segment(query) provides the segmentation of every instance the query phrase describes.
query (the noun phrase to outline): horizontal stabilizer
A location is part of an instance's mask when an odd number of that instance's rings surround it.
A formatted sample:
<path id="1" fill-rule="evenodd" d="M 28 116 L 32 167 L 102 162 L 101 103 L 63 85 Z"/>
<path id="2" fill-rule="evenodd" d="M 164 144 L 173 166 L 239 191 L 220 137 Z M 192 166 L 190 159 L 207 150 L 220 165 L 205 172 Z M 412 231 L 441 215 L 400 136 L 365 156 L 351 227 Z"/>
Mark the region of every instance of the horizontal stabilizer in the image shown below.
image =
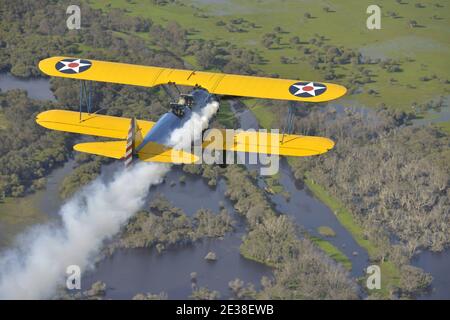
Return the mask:
<path id="1" fill-rule="evenodd" d="M 92 142 L 82 143 L 76 144 L 73 148 L 77 151 L 96 155 L 108 157 L 117 159 L 121 159 L 125 156 L 126 146 L 126 141 L 107 141 L 105 142 Z"/>
<path id="2" fill-rule="evenodd" d="M 83 113 L 78 112 L 65 110 L 48 110 L 37 115 L 36 120 L 37 123 L 42 126 L 49 129 L 67 132 L 119 139 L 126 139 L 127 137 L 131 119 L 129 118 L 95 114 Z M 136 132 L 138 136 L 145 136 L 148 131 L 152 128 L 154 122 L 141 120 L 137 120 L 136 130 L 141 132 Z"/>
<path id="3" fill-rule="evenodd" d="M 199 158 L 190 153 L 181 150 L 177 150 L 154 143 L 149 143 L 142 149 L 146 149 L 139 152 L 138 156 L 141 161 L 150 162 L 160 162 L 164 163 L 187 164 L 195 163 Z M 74 150 L 81 152 L 102 156 L 118 159 L 124 158 L 126 151 L 126 146 L 127 142 L 124 140 L 122 141 L 90 142 L 84 143 L 80 143 L 74 146 Z"/>
<path id="4" fill-rule="evenodd" d="M 166 146 L 152 142 L 148 142 L 143 148 L 138 151 L 138 156 L 141 161 L 152 162 L 174 163 L 177 164 L 192 164 L 198 161 L 199 159 L 198 157 L 188 152 L 180 150 L 176 150 Z"/>
<path id="5" fill-rule="evenodd" d="M 331 150 L 334 146 L 334 142 L 328 138 L 311 136 L 305 136 L 286 134 L 268 133 L 252 131 L 230 131 L 215 129 L 208 131 L 204 138 L 203 148 L 213 148 L 217 150 L 226 150 L 240 152 L 246 152 L 268 154 L 276 154 L 284 156 L 309 156 L 321 154 Z M 216 137 L 224 137 L 218 139 Z"/>

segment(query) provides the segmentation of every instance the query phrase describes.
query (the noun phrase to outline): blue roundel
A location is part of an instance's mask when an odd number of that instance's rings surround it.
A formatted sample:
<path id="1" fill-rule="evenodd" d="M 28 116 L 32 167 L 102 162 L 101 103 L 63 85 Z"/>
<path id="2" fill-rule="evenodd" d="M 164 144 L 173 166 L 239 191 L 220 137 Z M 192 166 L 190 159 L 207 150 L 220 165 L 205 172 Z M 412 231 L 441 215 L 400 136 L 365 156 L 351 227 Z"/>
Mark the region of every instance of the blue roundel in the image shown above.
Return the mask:
<path id="1" fill-rule="evenodd" d="M 289 88 L 289 92 L 293 95 L 297 97 L 303 97 L 305 98 L 318 96 L 324 93 L 327 89 L 326 85 L 316 82 L 299 82 L 292 84 Z"/>
<path id="2" fill-rule="evenodd" d="M 91 67 L 92 63 L 88 60 L 78 59 L 65 59 L 58 61 L 55 66 L 56 70 L 57 70 L 62 73 L 71 74 L 75 74 L 83 72 L 87 70 Z"/>

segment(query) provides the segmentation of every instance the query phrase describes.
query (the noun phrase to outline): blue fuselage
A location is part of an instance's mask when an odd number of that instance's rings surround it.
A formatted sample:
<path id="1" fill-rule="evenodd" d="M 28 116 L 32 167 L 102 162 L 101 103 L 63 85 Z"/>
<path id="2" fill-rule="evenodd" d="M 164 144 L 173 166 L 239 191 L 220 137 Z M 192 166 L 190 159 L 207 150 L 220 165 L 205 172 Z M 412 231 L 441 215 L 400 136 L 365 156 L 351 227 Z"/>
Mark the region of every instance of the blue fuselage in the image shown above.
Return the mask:
<path id="1" fill-rule="evenodd" d="M 180 117 L 176 115 L 172 112 L 168 112 L 163 115 L 154 125 L 144 138 L 143 142 L 136 148 L 136 152 L 138 152 L 149 142 L 153 142 L 165 145 L 170 146 L 170 142 L 169 139 L 173 131 L 183 126 L 186 121 L 190 118 L 192 112 L 200 112 L 208 103 L 212 101 L 213 96 L 206 91 L 201 89 L 197 89 L 191 92 L 194 98 L 194 105 L 190 108 L 184 105 L 184 115 Z"/>

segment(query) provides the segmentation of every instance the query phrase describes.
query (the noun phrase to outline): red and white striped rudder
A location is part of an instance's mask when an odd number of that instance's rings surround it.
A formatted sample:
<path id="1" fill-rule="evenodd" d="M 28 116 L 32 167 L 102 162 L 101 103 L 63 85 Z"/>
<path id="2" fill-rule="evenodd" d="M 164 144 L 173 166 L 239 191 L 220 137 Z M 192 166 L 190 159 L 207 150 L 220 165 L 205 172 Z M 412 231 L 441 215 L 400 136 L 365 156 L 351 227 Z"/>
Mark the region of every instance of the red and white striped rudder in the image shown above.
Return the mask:
<path id="1" fill-rule="evenodd" d="M 135 133 L 135 127 L 136 123 L 135 118 L 131 119 L 130 127 L 128 132 L 127 139 L 126 150 L 124 158 L 125 167 L 127 168 L 132 164 L 133 160 L 134 147 Z"/>

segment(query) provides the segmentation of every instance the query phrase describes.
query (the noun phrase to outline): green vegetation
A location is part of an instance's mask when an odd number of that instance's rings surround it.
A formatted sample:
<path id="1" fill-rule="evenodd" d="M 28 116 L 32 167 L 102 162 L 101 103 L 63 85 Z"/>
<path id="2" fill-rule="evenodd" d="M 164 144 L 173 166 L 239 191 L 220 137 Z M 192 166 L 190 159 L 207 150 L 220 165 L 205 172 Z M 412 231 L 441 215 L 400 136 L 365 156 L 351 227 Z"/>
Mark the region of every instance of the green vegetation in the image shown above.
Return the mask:
<path id="1" fill-rule="evenodd" d="M 86 185 L 90 182 L 94 180 L 99 174 L 100 170 L 100 166 L 98 162 L 90 162 L 86 164 L 78 167 L 72 172 L 64 178 L 63 182 L 60 188 L 60 194 L 63 199 L 67 199 L 71 196 L 82 187 Z"/>
<path id="2" fill-rule="evenodd" d="M 317 237 L 310 237 L 310 239 L 330 257 L 337 262 L 343 265 L 347 270 L 351 270 L 352 266 L 352 264 L 349 258 L 340 250 L 328 241 L 325 240 Z"/>
<path id="3" fill-rule="evenodd" d="M 218 112 L 216 116 L 218 122 L 224 127 L 228 129 L 232 129 L 237 128 L 237 120 L 233 112 L 232 111 L 230 106 L 228 102 L 224 101 L 220 102 L 220 107 Z"/>
<path id="4" fill-rule="evenodd" d="M 448 178 L 450 158 L 448 138 L 440 129 L 409 127 L 409 120 L 435 108 L 429 100 L 449 94 L 448 61 L 449 42 L 444 31 L 448 26 L 449 11 L 443 3 L 436 14 L 437 3 L 429 1 L 419 7 L 411 3 L 392 2 L 383 4 L 383 30 L 371 32 L 365 28 L 367 1 L 349 0 L 345 2 L 319 0 L 308 4 L 308 12 L 298 15 L 298 1 L 286 0 L 281 7 L 276 0 L 235 0 L 210 4 L 202 2 L 160 1 L 147 2 L 88 0 L 83 2 L 83 24 L 90 26 L 77 32 L 68 32 L 65 27 L 65 6 L 53 1 L 39 0 L 32 1 L 3 1 L 0 13 L 0 71 L 23 77 L 41 76 L 36 63 L 42 58 L 54 55 L 82 55 L 89 58 L 182 68 L 187 64 L 197 69 L 219 70 L 232 73 L 255 74 L 338 82 L 348 86 L 351 104 L 379 107 L 376 113 L 368 112 L 367 117 L 350 109 L 341 114 L 328 107 L 297 109 L 296 132 L 330 137 L 339 143 L 327 156 L 289 161 L 297 178 L 304 179 L 312 191 L 335 212 L 343 225 L 382 267 L 382 297 L 389 297 L 398 287 L 401 295 L 407 297 L 429 285 L 430 277 L 408 265 L 409 258 L 421 247 L 440 251 L 449 244 L 448 217 L 441 213 L 449 211 Z M 323 255 L 322 251 L 339 263 L 349 268 L 348 258 L 324 239 L 299 239 L 295 226 L 289 219 L 274 212 L 266 194 L 255 185 L 255 180 L 242 167 L 230 166 L 224 170 L 211 166 L 183 166 L 186 172 L 200 174 L 214 187 L 222 174 L 227 180 L 227 194 L 238 212 L 245 217 L 249 230 L 240 249 L 244 256 L 276 267 L 274 282 L 265 280 L 261 298 L 355 298 L 356 290 L 346 271 L 335 272 L 335 263 Z M 43 187 L 46 175 L 70 156 L 73 137 L 45 130 L 35 125 L 34 115 L 55 105 L 32 101 L 19 91 L 0 93 L 0 129 L 7 125 L 9 130 L 0 130 L 0 194 L 7 202 L 0 205 L 1 219 L 9 219 L 13 211 L 10 196 L 18 197 Z M 126 247 L 155 247 L 161 251 L 166 246 L 203 237 L 218 237 L 232 228 L 228 215 L 201 211 L 193 219 L 161 201 L 157 205 L 136 215 L 115 245 Z M 160 90 L 96 83 L 95 107 L 113 115 L 133 116 L 154 120 L 167 110 L 165 93 Z M 78 161 L 78 167 L 64 182 L 60 192 L 66 197 L 97 176 L 101 164 L 94 156 Z M 287 111 L 286 103 L 248 100 L 246 104 L 265 128 L 282 127 L 282 120 Z M 77 82 L 53 78 L 51 82 L 59 107 L 72 108 L 78 103 Z M 218 114 L 218 122 L 227 127 L 236 125 L 226 102 Z M 212 296 L 207 289 L 199 288 L 194 294 L 198 297 Z M 276 177 L 267 180 L 273 190 L 279 190 Z M 93 299 L 105 289 L 101 283 L 94 288 Z M 389 235 L 396 235 L 400 244 L 391 245 Z M 436 125 L 449 132 L 448 122 Z M 243 284 L 235 280 L 232 287 L 243 288 Z"/>
<path id="5" fill-rule="evenodd" d="M 258 105 L 258 100 L 253 99 L 249 100 L 245 100 L 245 103 L 248 108 L 252 111 L 261 127 L 269 130 L 269 129 L 273 128 L 274 116 L 270 109 L 266 106 L 260 103 L 260 101 Z"/>
<path id="6" fill-rule="evenodd" d="M 268 217 L 261 222 L 263 223 L 258 223 L 245 237 L 240 249 L 243 256 L 256 261 L 261 262 L 274 267 L 299 254 L 297 245 L 298 241 L 294 225 L 289 220 L 285 215 Z"/>
<path id="7" fill-rule="evenodd" d="M 26 228 L 38 223 L 45 223 L 49 217 L 39 209 L 42 193 L 43 192 L 38 192 L 30 196 L 21 198 L 13 198 L 9 197 L 0 200 L 0 224 L 1 228 L 0 239 L 0 249 L 10 245 L 15 235 L 26 229 Z"/>
<path id="8" fill-rule="evenodd" d="M 320 235 L 326 237 L 334 237 L 336 236 L 336 232 L 330 227 L 326 226 L 322 226 L 318 227 L 318 230 L 317 230 Z"/>
<path id="9" fill-rule="evenodd" d="M 349 0 L 344 3 L 322 0 L 308 3 L 308 12 L 300 16 L 297 0 L 286 0 L 281 7 L 276 0 L 234 0 L 221 3 L 167 1 L 163 6 L 155 2 L 137 3 L 124 0 L 113 0 L 107 10 L 111 12 L 115 8 L 126 9 L 128 15 L 148 18 L 165 26 L 170 21 L 175 21 L 188 31 L 188 40 L 205 40 L 224 41 L 259 52 L 264 62 L 251 65 L 267 74 L 276 73 L 283 77 L 324 80 L 334 76 L 349 87 L 356 87 L 351 84 L 370 76 L 370 81 L 364 84 L 364 90 L 351 98 L 369 106 L 377 106 L 389 100 L 389 107 L 408 110 L 413 102 L 423 102 L 448 91 L 448 63 L 446 57 L 450 49 L 446 36 L 440 31 L 448 28 L 449 12 L 446 8 L 447 4 L 428 1 L 420 9 L 411 2 L 400 3 L 395 2 L 383 3 L 382 30 L 373 31 L 366 28 L 366 9 L 372 3 L 367 0 Z M 326 54 L 336 54 L 336 47 L 340 52 L 361 51 L 363 59 L 355 60 L 350 64 L 342 64 L 336 59 L 330 64 Z M 93 7 L 105 9 L 105 0 L 88 0 Z M 192 54 L 185 58 L 192 64 Z M 420 85 L 420 98 L 415 94 Z M 325 59 L 316 60 L 321 54 Z M 415 21 L 414 27 L 407 21 Z M 425 82 L 419 79 L 432 79 Z"/>
<path id="10" fill-rule="evenodd" d="M 450 135 L 450 121 L 445 121 L 447 122 L 443 122 L 439 123 L 439 127 L 445 132 L 449 135 Z"/>
<path id="11" fill-rule="evenodd" d="M 186 215 L 181 209 L 173 207 L 164 197 L 160 195 L 151 202 L 149 210 L 140 211 L 130 220 L 122 232 L 119 239 L 109 246 L 109 253 L 112 253 L 115 248 L 156 248 L 159 252 L 172 245 L 192 242 L 202 238 L 215 238 L 224 236 L 226 233 L 232 231 L 234 222 L 226 210 L 222 210 L 218 215 L 208 210 L 200 209 L 192 218 Z"/>
<path id="12" fill-rule="evenodd" d="M 37 68 L 37 62 L 42 58 L 54 55 L 75 55 L 82 52 L 87 56 L 101 58 L 107 60 L 120 60 L 125 61 L 125 57 L 131 57 L 135 63 L 182 67 L 182 61 L 163 49 L 153 50 L 147 47 L 147 43 L 138 37 L 130 36 L 122 31 L 132 29 L 138 32 L 149 29 L 149 22 L 138 18 L 129 18 L 122 14 L 118 14 L 111 20 L 100 12 L 87 7 L 83 8 L 84 22 L 90 26 L 77 32 L 69 32 L 65 26 L 65 7 L 61 10 L 61 5 L 45 0 L 19 4 L 15 1 L 4 2 L 0 11 L 0 29 L 2 33 L 0 56 L 0 72 L 10 71 L 15 76 L 26 77 L 43 75 Z M 47 130 L 37 125 L 34 120 L 36 113 L 55 108 L 52 102 L 30 100 L 23 91 L 15 90 L 0 94 L 0 126 L 8 125 L 8 130 L 0 130 L 0 194 L 16 197 L 25 195 L 43 187 L 43 178 L 59 165 L 66 161 L 71 154 L 75 136 Z M 167 110 L 167 98 L 159 90 L 126 86 L 118 86 L 102 83 L 94 83 L 94 103 L 96 110 L 104 109 L 108 114 L 130 116 L 154 120 Z M 58 101 L 58 108 L 71 109 L 78 104 L 78 82 L 54 77 L 51 81 L 51 87 Z M 78 187 L 91 181 L 97 174 L 100 167 L 99 163 L 83 163 L 65 181 L 61 190 L 62 196 L 66 197 L 73 193 Z M 171 36 L 171 32 L 156 26 L 155 33 Z M 25 6 L 27 10 L 19 10 Z M 49 21 L 48 16 L 54 17 Z M 18 32 L 19 29 L 27 32 Z"/>
<path id="13" fill-rule="evenodd" d="M 232 201 L 237 212 L 245 216 L 249 230 L 248 234 L 244 236 L 240 249 L 242 256 L 275 267 L 275 281 L 264 281 L 264 290 L 257 295 L 262 298 L 287 299 L 317 298 L 330 299 L 334 298 L 351 299 L 356 297 L 355 284 L 349 279 L 349 275 L 343 268 L 336 271 L 335 263 L 344 263 L 345 268 L 348 268 L 348 259 L 335 248 L 323 241 L 315 245 L 307 238 L 299 240 L 299 235 L 295 225 L 286 215 L 277 215 L 261 189 L 256 186 L 256 180 L 241 167 L 232 165 L 227 167 L 223 174 L 227 181 L 227 188 L 226 195 Z M 333 275 L 328 273 L 330 269 L 334 270 Z M 330 255 L 331 259 L 327 258 L 324 254 Z M 311 287 L 316 287 L 312 291 Z"/>
<path id="14" fill-rule="evenodd" d="M 263 288 L 258 297 L 262 299 L 356 299 L 357 297 L 355 284 L 349 279 L 346 271 L 340 268 L 336 268 L 334 264 L 324 262 L 324 257 L 318 253 L 316 248 L 310 241 L 302 240 L 298 244 L 298 250 L 300 254 L 289 259 L 275 270 L 275 280 L 271 281 L 267 279 L 262 279 Z"/>
<path id="15" fill-rule="evenodd" d="M 101 166 L 105 164 L 111 163 L 113 160 L 109 158 L 91 155 L 83 153 L 75 153 L 75 161 L 76 165 L 73 171 L 72 171 L 66 176 L 64 178 L 60 187 L 59 188 L 59 192 L 62 199 L 66 199 L 73 195 L 77 191 L 82 187 L 88 184 L 96 178 L 100 174 L 101 170 Z"/>
<path id="16" fill-rule="evenodd" d="M 70 153 L 69 144 L 71 140 L 67 134 L 58 133 L 46 130 L 36 125 L 34 119 L 36 113 L 49 109 L 54 105 L 50 102 L 40 103 L 29 99 L 24 91 L 13 90 L 5 93 L 0 93 L 0 106 L 2 106 L 4 117 L 8 124 L 8 130 L 0 130 L 0 173 L 0 195 L 19 197 L 42 188 L 45 184 L 45 177 L 52 170 L 66 161 Z"/>
<path id="17" fill-rule="evenodd" d="M 439 251 L 444 249 L 450 241 L 448 230 L 449 221 L 445 214 L 450 204 L 446 195 L 449 189 L 448 178 L 450 160 L 448 135 L 432 127 L 410 126 L 411 115 L 400 112 L 393 112 L 388 109 L 381 109 L 375 112 L 367 109 L 365 115 L 355 110 L 348 110 L 342 114 L 329 107 L 323 107 L 319 109 L 304 109 L 297 112 L 296 129 L 309 135 L 327 136 L 338 142 L 333 150 L 324 157 L 316 157 L 304 159 L 288 159 L 295 177 L 304 181 L 317 198 L 329 206 L 336 215 L 341 224 L 348 229 L 360 246 L 366 249 L 372 261 L 380 265 L 382 270 L 382 290 L 374 295 L 385 298 L 391 297 L 394 292 L 406 297 L 411 297 L 411 291 L 401 279 L 403 268 L 409 268 L 408 263 L 419 247 Z M 420 270 L 414 278 L 418 283 L 417 287 L 419 291 L 430 278 Z M 393 234 L 401 241 L 393 245 L 390 240 Z"/>
<path id="18" fill-rule="evenodd" d="M 320 201 L 328 206 L 334 213 L 338 219 L 341 224 L 352 234 L 354 238 L 360 246 L 364 247 L 368 252 L 369 256 L 376 256 L 376 247 L 369 241 L 367 239 L 362 228 L 357 224 L 349 211 L 336 199 L 330 196 L 325 190 L 325 189 L 308 177 L 304 182 L 313 193 Z"/>
<path id="19" fill-rule="evenodd" d="M 132 299 L 135 300 L 166 300 L 168 299 L 168 295 L 164 292 L 162 292 L 158 294 L 145 293 L 147 294 L 140 293 L 135 295 Z"/>
<path id="20" fill-rule="evenodd" d="M 449 198 L 444 196 L 449 188 L 450 156 L 448 135 L 432 127 L 410 126 L 406 115 L 381 110 L 375 114 L 369 113 L 363 118 L 360 113 L 350 111 L 343 115 L 337 114 L 329 108 L 323 110 L 314 110 L 297 121 L 298 128 L 314 135 L 326 135 L 339 142 L 334 150 L 325 157 L 302 159 L 293 162 L 295 177 L 302 179 L 308 171 L 310 177 L 334 198 L 338 199 L 352 214 L 371 242 L 377 241 L 383 243 L 389 232 L 395 234 L 402 243 L 408 255 L 412 256 L 419 247 L 440 251 L 450 242 L 448 230 L 449 217 L 444 214 L 450 206 Z"/>
<path id="21" fill-rule="evenodd" d="M 278 172 L 277 174 L 269 176 L 264 176 L 264 180 L 267 185 L 266 189 L 269 193 L 274 194 L 281 194 L 285 196 L 287 198 L 289 198 L 289 193 L 285 191 L 283 187 L 279 182 L 280 176 Z"/>
<path id="22" fill-rule="evenodd" d="M 195 288 L 190 296 L 191 299 L 198 300 L 216 300 L 220 298 L 220 294 L 219 292 L 215 290 L 211 290 L 206 287 L 197 287 L 199 288 Z"/>
<path id="23" fill-rule="evenodd" d="M 3 113 L 4 112 L 0 112 L 0 130 L 3 130 L 7 128 L 7 122 Z"/>
<path id="24" fill-rule="evenodd" d="M 248 300 L 253 299 L 253 300 L 257 298 L 257 293 L 253 285 L 254 284 L 249 283 L 245 285 L 244 281 L 243 281 L 238 278 L 235 279 L 229 282 L 229 287 L 232 292 L 234 300 L 235 299 L 246 299 Z"/>
<path id="25" fill-rule="evenodd" d="M 336 199 L 332 197 L 319 185 L 310 179 L 306 179 L 305 182 L 308 187 L 318 199 L 329 207 L 335 214 L 342 225 L 350 232 L 357 243 L 367 251 L 371 259 L 378 259 L 380 249 L 372 242 L 368 240 L 363 229 L 357 224 L 349 211 L 345 209 L 343 205 Z M 382 280 L 380 292 L 381 296 L 388 299 L 391 293 L 390 290 L 399 285 L 400 271 L 391 261 L 381 261 L 380 268 L 381 268 Z M 335 259 L 348 259 L 344 254 L 344 258 L 336 252 L 337 258 Z M 326 247 L 330 245 L 321 244 Z"/>

